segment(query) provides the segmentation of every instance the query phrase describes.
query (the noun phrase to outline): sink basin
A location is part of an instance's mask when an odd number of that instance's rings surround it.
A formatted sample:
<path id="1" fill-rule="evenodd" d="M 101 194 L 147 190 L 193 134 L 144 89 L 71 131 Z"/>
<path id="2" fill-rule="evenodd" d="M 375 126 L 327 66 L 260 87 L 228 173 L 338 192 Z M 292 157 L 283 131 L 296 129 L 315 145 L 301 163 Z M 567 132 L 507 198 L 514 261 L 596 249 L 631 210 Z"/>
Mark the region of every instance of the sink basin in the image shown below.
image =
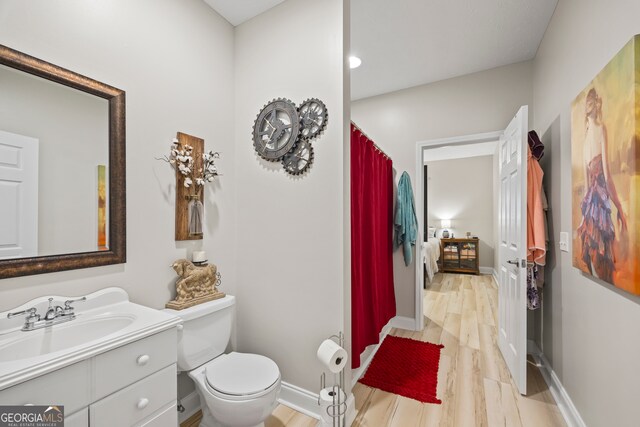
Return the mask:
<path id="1" fill-rule="evenodd" d="M 0 363 L 28 359 L 67 349 L 96 340 L 117 332 L 132 324 L 135 319 L 135 316 L 118 315 L 89 318 L 85 320 L 79 319 L 30 332 L 21 332 L 16 339 L 0 345 Z"/>
<path id="2" fill-rule="evenodd" d="M 59 305 L 78 296 L 45 295 L 35 298 L 9 310 L 0 313 L 0 391 L 29 380 L 79 362 L 177 326 L 180 322 L 180 318 L 165 312 L 130 302 L 128 294 L 122 288 L 110 287 L 85 295 L 86 298 L 74 305 L 75 318 L 66 322 L 56 324 L 39 329 L 25 331 L 21 330 L 25 322 L 24 316 L 8 316 L 9 313 L 22 312 L 33 309 L 42 316 L 52 303 Z"/>

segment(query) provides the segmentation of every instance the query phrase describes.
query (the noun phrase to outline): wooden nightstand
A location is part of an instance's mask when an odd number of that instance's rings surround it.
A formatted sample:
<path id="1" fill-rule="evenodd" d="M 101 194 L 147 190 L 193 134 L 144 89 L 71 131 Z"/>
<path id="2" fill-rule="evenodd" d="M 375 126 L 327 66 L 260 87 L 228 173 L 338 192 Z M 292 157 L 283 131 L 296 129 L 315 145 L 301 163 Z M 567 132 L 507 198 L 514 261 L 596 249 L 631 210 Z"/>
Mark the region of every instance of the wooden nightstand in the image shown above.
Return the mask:
<path id="1" fill-rule="evenodd" d="M 441 254 L 439 262 L 440 271 L 444 272 L 459 273 L 471 273 L 479 275 L 479 239 L 475 238 L 441 238 Z"/>

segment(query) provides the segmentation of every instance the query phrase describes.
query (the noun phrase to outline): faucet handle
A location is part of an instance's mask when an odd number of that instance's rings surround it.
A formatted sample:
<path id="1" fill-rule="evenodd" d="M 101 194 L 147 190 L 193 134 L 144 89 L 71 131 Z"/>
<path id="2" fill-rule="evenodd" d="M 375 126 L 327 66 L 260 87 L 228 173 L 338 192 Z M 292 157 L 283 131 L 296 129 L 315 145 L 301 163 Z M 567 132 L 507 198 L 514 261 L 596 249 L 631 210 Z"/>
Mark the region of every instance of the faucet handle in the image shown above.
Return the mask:
<path id="1" fill-rule="evenodd" d="M 74 307 L 73 307 L 70 305 L 76 302 L 82 302 L 86 301 L 86 296 L 83 296 L 83 297 L 75 299 L 66 300 L 64 304 L 64 311 L 73 310 Z"/>
<path id="2" fill-rule="evenodd" d="M 9 313 L 7 314 L 7 318 L 11 319 L 11 318 L 22 315 L 28 315 L 28 318 L 39 316 L 36 314 L 37 310 L 36 307 L 31 307 L 31 308 L 17 312 Z"/>
<path id="3" fill-rule="evenodd" d="M 22 330 L 25 331 L 33 330 L 34 324 L 39 321 L 40 321 L 41 317 L 37 313 L 37 309 L 38 308 L 34 307 L 29 308 L 29 309 L 17 312 L 7 314 L 7 318 L 10 318 L 21 315 L 27 315 Z"/>

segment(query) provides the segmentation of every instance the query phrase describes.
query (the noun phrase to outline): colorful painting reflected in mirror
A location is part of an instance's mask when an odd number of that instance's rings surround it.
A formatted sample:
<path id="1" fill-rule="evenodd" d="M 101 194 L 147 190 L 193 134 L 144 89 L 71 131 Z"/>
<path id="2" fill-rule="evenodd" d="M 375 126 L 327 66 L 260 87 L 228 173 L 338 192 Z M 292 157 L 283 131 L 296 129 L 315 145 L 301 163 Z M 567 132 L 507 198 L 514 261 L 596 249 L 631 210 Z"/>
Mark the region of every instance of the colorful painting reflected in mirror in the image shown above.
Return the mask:
<path id="1" fill-rule="evenodd" d="M 107 198 L 106 189 L 106 165 L 98 165 L 98 250 L 102 251 L 104 250 L 108 250 L 107 242 L 106 219 L 107 215 L 106 208 L 106 202 Z"/>

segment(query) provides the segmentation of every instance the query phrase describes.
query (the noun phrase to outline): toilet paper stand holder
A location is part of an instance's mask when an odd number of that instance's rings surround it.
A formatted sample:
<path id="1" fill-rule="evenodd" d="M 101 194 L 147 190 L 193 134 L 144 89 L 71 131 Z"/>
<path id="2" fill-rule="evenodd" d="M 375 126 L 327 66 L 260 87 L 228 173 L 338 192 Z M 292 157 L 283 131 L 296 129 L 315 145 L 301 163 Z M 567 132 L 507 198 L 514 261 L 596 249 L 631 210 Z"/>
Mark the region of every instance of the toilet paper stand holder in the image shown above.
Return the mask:
<path id="1" fill-rule="evenodd" d="M 344 368 L 338 374 L 338 384 L 335 384 L 335 380 L 336 374 L 334 374 L 334 382 L 331 393 L 333 400 L 331 405 L 327 406 L 326 411 L 328 415 L 332 418 L 332 423 L 333 427 L 346 427 L 346 413 L 348 408 L 344 391 Z M 344 348 L 344 334 L 340 332 L 336 335 L 332 335 L 328 338 L 336 341 L 340 347 Z M 326 386 L 326 374 L 324 371 L 320 377 L 320 391 L 324 390 Z M 318 398 L 318 405 L 321 406 L 321 398 L 319 393 Z"/>

